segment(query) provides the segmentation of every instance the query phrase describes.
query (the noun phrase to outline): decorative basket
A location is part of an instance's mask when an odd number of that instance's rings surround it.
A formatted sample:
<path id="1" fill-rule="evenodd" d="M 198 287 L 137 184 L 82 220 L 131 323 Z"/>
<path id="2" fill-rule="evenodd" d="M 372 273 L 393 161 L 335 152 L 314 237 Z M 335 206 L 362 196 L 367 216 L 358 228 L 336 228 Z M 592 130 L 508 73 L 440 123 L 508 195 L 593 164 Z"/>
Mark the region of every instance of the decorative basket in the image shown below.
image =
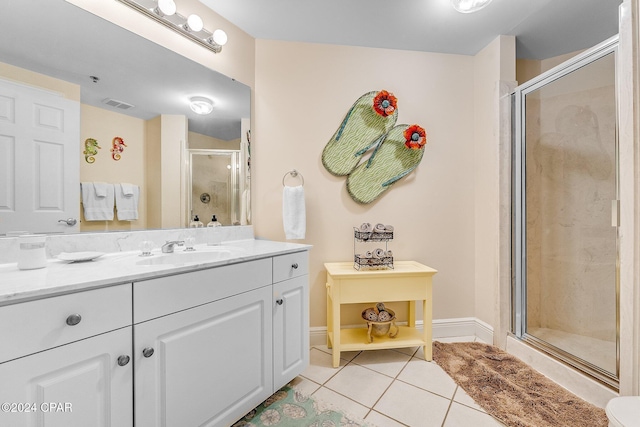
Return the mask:
<path id="1" fill-rule="evenodd" d="M 365 314 L 368 310 L 374 308 L 369 308 L 362 311 L 362 317 L 366 320 L 368 327 L 367 335 L 369 343 L 373 342 L 373 336 L 380 337 L 387 336 L 387 334 L 390 338 L 394 338 L 397 336 L 399 329 L 395 322 L 396 317 L 394 311 L 389 309 L 384 309 L 391 315 L 391 319 L 387 321 L 371 321 L 367 319 Z M 392 330 L 392 327 L 395 328 L 395 331 Z"/>

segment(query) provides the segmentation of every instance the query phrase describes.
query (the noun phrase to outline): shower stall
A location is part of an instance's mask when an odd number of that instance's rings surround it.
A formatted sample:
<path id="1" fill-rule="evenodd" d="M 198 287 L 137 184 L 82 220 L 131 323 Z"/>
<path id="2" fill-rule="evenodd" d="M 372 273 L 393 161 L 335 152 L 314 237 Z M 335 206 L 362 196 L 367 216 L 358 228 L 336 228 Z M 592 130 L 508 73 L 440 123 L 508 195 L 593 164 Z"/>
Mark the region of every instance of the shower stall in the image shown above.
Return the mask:
<path id="1" fill-rule="evenodd" d="M 512 95 L 513 151 L 512 219 L 513 255 L 512 330 L 516 337 L 614 388 L 618 387 L 619 367 L 618 236 L 618 165 L 615 67 L 618 40 L 614 37 L 516 88 Z"/>
<path id="2" fill-rule="evenodd" d="M 246 206 L 243 196 L 244 183 L 239 150 L 203 149 L 189 149 L 188 154 L 188 189 L 189 222 L 196 214 L 205 226 L 211 219 L 214 214 L 218 220 L 222 225 L 246 225 Z"/>

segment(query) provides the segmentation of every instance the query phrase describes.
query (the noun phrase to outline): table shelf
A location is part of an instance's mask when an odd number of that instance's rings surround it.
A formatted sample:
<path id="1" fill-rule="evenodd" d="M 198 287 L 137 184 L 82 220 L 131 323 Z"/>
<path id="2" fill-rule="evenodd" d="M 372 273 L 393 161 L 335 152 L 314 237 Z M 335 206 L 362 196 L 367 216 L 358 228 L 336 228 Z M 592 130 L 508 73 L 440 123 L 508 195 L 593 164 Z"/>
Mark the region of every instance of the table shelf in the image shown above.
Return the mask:
<path id="1" fill-rule="evenodd" d="M 339 367 L 340 352 L 412 347 L 422 346 L 424 350 L 425 360 L 432 360 L 432 277 L 438 271 L 414 261 L 398 261 L 393 270 L 354 270 L 352 263 L 325 263 L 327 274 L 327 346 L 333 350 L 333 367 Z M 369 342 L 366 328 L 341 328 L 340 305 L 349 304 L 379 302 L 389 302 L 391 301 L 408 301 L 408 326 L 398 325 L 399 331 L 395 339 L 388 336 L 373 337 L 373 342 Z M 416 301 L 422 301 L 423 313 L 423 330 L 416 329 Z"/>
<path id="2" fill-rule="evenodd" d="M 379 337 L 377 336 L 373 337 L 373 342 L 369 343 L 368 340 L 367 328 L 341 328 L 340 333 L 341 344 L 340 342 L 341 351 L 354 351 L 365 350 L 386 349 L 412 347 L 422 346 L 426 345 L 422 331 L 414 327 L 398 325 L 399 331 L 396 338 L 392 338 L 388 336 Z M 331 343 L 330 348 L 332 348 L 333 333 L 331 333 L 329 339 Z"/>

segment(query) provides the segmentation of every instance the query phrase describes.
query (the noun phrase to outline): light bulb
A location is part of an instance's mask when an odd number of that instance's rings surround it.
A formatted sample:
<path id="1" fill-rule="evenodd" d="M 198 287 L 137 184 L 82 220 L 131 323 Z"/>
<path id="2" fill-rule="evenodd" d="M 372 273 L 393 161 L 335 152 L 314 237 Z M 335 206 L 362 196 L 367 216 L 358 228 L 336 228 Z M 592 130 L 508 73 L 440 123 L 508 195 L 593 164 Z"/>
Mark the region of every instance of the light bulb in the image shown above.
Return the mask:
<path id="1" fill-rule="evenodd" d="M 195 14 L 190 14 L 187 20 L 187 24 L 188 28 L 192 31 L 197 32 L 201 31 L 203 28 L 203 22 L 201 18 L 197 15 Z"/>
<path id="2" fill-rule="evenodd" d="M 213 110 L 213 103 L 209 98 L 203 97 L 198 96 L 190 98 L 190 106 L 191 110 L 198 114 L 203 115 L 210 114 Z"/>
<path id="3" fill-rule="evenodd" d="M 220 29 L 218 29 L 213 32 L 213 37 L 212 35 L 213 40 L 217 45 L 222 46 L 226 44 L 228 39 L 226 32 Z"/>
<path id="4" fill-rule="evenodd" d="M 492 0 L 451 0 L 452 5 L 458 12 L 465 13 L 470 13 L 475 12 L 487 6 Z"/>
<path id="5" fill-rule="evenodd" d="M 166 16 L 171 16 L 175 14 L 176 12 L 176 5 L 174 1 L 172 0 L 158 0 L 158 7 L 161 12 Z"/>

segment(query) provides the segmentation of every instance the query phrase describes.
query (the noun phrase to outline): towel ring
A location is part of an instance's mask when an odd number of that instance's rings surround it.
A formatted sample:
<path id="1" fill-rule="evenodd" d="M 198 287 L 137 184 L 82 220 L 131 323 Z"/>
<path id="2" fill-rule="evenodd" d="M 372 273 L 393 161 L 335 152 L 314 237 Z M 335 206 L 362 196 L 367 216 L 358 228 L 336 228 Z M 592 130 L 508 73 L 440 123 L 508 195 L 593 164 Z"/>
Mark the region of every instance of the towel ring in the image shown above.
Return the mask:
<path id="1" fill-rule="evenodd" d="M 287 175 L 290 175 L 295 178 L 299 176 L 302 182 L 302 186 L 304 186 L 304 179 L 301 173 L 300 173 L 296 170 L 294 169 L 284 174 L 282 181 L 283 186 L 285 186 L 285 177 L 286 179 Z"/>

